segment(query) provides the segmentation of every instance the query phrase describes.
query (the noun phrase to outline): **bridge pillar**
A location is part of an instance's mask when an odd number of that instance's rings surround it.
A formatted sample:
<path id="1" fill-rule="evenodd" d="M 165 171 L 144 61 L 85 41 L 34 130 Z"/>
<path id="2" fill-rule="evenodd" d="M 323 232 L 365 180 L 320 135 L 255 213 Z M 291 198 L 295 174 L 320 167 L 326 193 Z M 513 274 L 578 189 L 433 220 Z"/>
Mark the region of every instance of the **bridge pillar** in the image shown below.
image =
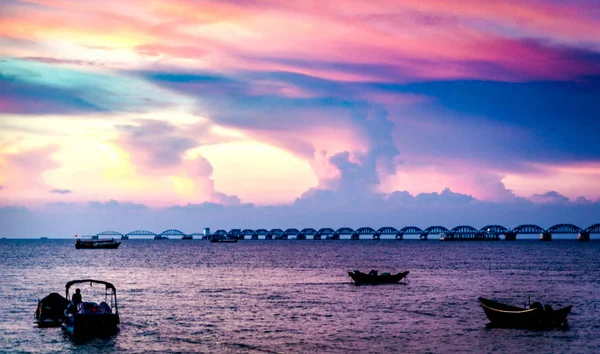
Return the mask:
<path id="1" fill-rule="evenodd" d="M 403 234 L 396 234 L 395 239 L 398 240 L 403 240 Z"/>
<path id="2" fill-rule="evenodd" d="M 359 240 L 360 238 L 358 237 L 361 237 L 357 234 L 353 234 L 352 236 L 351 234 L 351 240 Z"/>
<path id="3" fill-rule="evenodd" d="M 120 239 L 124 240 L 128 240 L 130 238 L 128 236 L 124 235 L 120 237 L 122 238 Z M 589 236 L 588 234 L 588 238 L 589 240 Z"/>
<path id="4" fill-rule="evenodd" d="M 428 234 L 423 233 L 419 235 L 419 240 L 428 240 Z"/>
<path id="5" fill-rule="evenodd" d="M 579 234 L 578 235 L 578 241 L 590 241 L 590 233 L 588 232 L 583 231 Z"/>
<path id="6" fill-rule="evenodd" d="M 301 234 L 300 234 L 296 236 L 296 240 L 306 240 L 306 236 Z"/>
<path id="7" fill-rule="evenodd" d="M 321 235 L 314 235 L 313 238 L 313 240 L 321 240 Z"/>
<path id="8" fill-rule="evenodd" d="M 273 235 L 266 235 L 265 239 L 268 240 L 273 240 Z"/>
<path id="9" fill-rule="evenodd" d="M 259 236 L 257 235 L 252 235 L 251 238 L 251 240 L 259 240 Z"/>
<path id="10" fill-rule="evenodd" d="M 507 232 L 505 235 L 505 240 L 508 241 L 516 241 L 516 239 L 517 233 L 513 232 Z"/>
<path id="11" fill-rule="evenodd" d="M 239 240 L 244 240 L 245 239 L 245 235 L 238 235 L 237 238 Z"/>
<path id="12" fill-rule="evenodd" d="M 552 240 L 552 236 L 551 233 L 547 232 L 542 232 L 540 235 L 540 240 L 543 241 L 550 241 Z"/>
<path id="13" fill-rule="evenodd" d="M 380 240 L 380 235 L 376 234 L 373 235 L 373 240 Z"/>

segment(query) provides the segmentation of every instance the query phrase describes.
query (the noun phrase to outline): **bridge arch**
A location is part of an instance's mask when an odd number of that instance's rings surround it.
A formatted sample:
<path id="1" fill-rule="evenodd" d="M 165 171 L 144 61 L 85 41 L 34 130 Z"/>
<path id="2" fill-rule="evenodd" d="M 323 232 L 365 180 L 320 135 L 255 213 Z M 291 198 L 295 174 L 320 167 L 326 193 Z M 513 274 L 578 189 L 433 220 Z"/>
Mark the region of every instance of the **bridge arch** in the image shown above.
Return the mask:
<path id="1" fill-rule="evenodd" d="M 153 232 L 145 230 L 135 230 L 137 231 L 133 231 L 126 234 L 124 236 L 128 238 L 128 237 L 133 236 L 150 236 L 155 237 L 158 235 Z"/>
<path id="2" fill-rule="evenodd" d="M 109 236 L 113 237 L 120 236 L 122 239 L 124 236 L 122 233 L 114 231 L 105 231 L 100 233 L 99 232 L 96 236 L 100 237 L 103 236 Z"/>
<path id="3" fill-rule="evenodd" d="M 523 224 L 525 225 L 520 225 L 512 229 L 511 232 L 518 234 L 540 234 L 545 232 L 546 230 L 537 225 L 531 224 Z"/>
<path id="4" fill-rule="evenodd" d="M 431 226 L 423 230 L 423 234 L 427 235 L 431 234 L 435 234 L 448 233 L 449 231 L 448 229 L 442 226 Z"/>
<path id="5" fill-rule="evenodd" d="M 265 239 L 269 232 L 269 231 L 265 229 L 258 229 L 254 231 L 254 236 L 253 234 L 252 239 L 258 240 L 259 238 L 259 236 L 265 236 Z"/>
<path id="6" fill-rule="evenodd" d="M 307 236 L 313 236 L 313 239 L 317 233 L 317 230 L 316 230 L 312 228 L 305 228 L 303 229 L 302 229 L 297 237 L 298 240 L 306 240 L 307 238 Z"/>
<path id="7" fill-rule="evenodd" d="M 284 235 L 285 238 L 289 238 L 289 236 L 295 236 L 297 240 L 299 233 L 301 232 L 298 229 L 294 228 L 289 228 L 285 230 L 283 235 Z"/>
<path id="8" fill-rule="evenodd" d="M 317 231 L 317 234 L 315 234 L 314 239 L 320 239 L 324 236 L 329 239 L 332 239 L 336 231 L 331 228 L 322 228 Z"/>
<path id="9" fill-rule="evenodd" d="M 457 226 L 450 230 L 450 233 L 457 234 L 475 234 L 479 233 L 479 230 L 471 226 L 467 225 L 459 225 L 461 226 Z"/>
<path id="10" fill-rule="evenodd" d="M 234 238 L 238 239 L 243 238 L 243 236 L 241 232 L 241 229 L 230 229 L 227 235 L 228 238 Z"/>
<path id="11" fill-rule="evenodd" d="M 244 236 L 249 236 L 251 237 L 255 235 L 255 231 L 251 229 L 245 229 L 241 231 L 241 234 Z"/>
<path id="12" fill-rule="evenodd" d="M 583 230 L 577 226 L 572 224 L 558 224 L 549 228 L 547 231 L 548 232 L 552 234 L 578 234 L 582 232 Z"/>
<path id="13" fill-rule="evenodd" d="M 185 236 L 185 232 L 184 234 L 182 231 L 174 229 L 169 229 L 160 233 L 159 236 Z"/>
<path id="14" fill-rule="evenodd" d="M 357 234 L 356 233 L 352 228 L 347 227 L 343 227 L 336 230 L 335 233 L 336 238 L 339 239 L 341 235 L 349 235 L 351 239 L 356 239 Z"/>
<path id="15" fill-rule="evenodd" d="M 483 233 L 505 234 L 509 232 L 509 229 L 501 225 L 487 225 L 483 227 L 482 227 L 479 231 Z"/>
<path id="16" fill-rule="evenodd" d="M 266 237 L 268 239 L 283 239 L 283 237 L 284 231 L 276 228 L 277 229 L 274 229 L 270 230 Z"/>
<path id="17" fill-rule="evenodd" d="M 414 226 L 406 226 L 408 227 L 403 227 L 403 228 L 399 230 L 399 233 L 410 235 L 419 235 L 423 233 L 423 230 L 418 227 Z"/>
<path id="18" fill-rule="evenodd" d="M 431 226 L 423 230 L 423 232 L 419 235 L 419 239 L 424 240 L 428 240 L 429 233 L 430 234 L 443 234 L 450 233 L 448 229 L 442 226 Z"/>
<path id="19" fill-rule="evenodd" d="M 376 230 L 370 227 L 362 227 L 356 230 L 357 235 L 358 234 L 361 235 L 374 235 L 376 232 Z"/>
<path id="20" fill-rule="evenodd" d="M 600 233 L 600 223 L 592 225 L 585 229 L 585 232 L 590 233 Z"/>
<path id="21" fill-rule="evenodd" d="M 373 238 L 379 240 L 381 237 L 381 235 L 393 235 L 396 239 L 399 234 L 398 230 L 396 228 L 387 226 L 389 227 L 382 227 L 377 230 Z"/>

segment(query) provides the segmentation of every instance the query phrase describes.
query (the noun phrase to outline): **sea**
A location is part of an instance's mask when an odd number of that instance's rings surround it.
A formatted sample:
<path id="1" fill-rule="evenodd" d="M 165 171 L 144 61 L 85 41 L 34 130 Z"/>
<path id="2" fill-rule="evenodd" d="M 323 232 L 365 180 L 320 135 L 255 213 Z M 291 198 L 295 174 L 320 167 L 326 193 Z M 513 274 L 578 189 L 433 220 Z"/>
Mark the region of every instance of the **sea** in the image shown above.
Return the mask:
<path id="1" fill-rule="evenodd" d="M 397 240 L 242 240 L 236 243 L 212 243 L 202 240 L 125 240 L 117 250 L 76 250 L 72 239 L 3 239 L 0 243 L 0 353 L 128 352 L 132 353 L 600 353 L 600 241 L 578 242 L 574 239 L 548 241 L 530 240 L 484 242 L 454 242 Z M 119 333 L 108 337 L 72 339 L 59 328 L 38 328 L 32 323 L 37 301 L 52 292 L 64 294 L 66 281 L 87 278 L 107 281 L 115 284 L 121 321 Z M 484 297 L 520 306 L 536 301 L 558 308 L 573 304 L 568 329 L 528 330 L 490 328 L 477 297 Z M 407 281 L 399 285 L 355 286 L 348 275 L 349 270 L 388 272 L 410 271 Z M 92 301 L 93 287 L 81 284 L 84 301 Z"/>

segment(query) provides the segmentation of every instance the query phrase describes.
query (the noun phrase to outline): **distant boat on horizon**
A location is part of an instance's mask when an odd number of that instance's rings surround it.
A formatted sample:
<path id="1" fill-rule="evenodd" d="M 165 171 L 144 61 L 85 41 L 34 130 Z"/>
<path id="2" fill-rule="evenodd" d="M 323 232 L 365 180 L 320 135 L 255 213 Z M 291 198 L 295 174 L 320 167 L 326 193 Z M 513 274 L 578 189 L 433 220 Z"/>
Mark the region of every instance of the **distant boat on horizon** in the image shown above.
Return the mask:
<path id="1" fill-rule="evenodd" d="M 39 239 L 44 240 L 48 240 L 48 237 L 42 237 Z"/>
<path id="2" fill-rule="evenodd" d="M 76 249 L 114 249 L 118 248 L 121 243 L 116 241 L 115 239 L 102 240 L 95 238 L 97 239 L 86 240 L 78 239 L 75 245 Z"/>
<path id="3" fill-rule="evenodd" d="M 223 238 L 213 237 L 215 238 L 211 238 L 210 241 L 212 243 L 235 243 L 239 240 L 236 238 Z"/>

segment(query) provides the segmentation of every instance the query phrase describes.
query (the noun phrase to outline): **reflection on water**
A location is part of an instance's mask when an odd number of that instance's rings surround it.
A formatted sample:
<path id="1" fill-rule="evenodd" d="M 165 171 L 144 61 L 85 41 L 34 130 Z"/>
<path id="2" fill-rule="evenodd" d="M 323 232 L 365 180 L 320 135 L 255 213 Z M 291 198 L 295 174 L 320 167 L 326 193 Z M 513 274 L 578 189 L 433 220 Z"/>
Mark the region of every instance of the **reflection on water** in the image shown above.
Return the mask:
<path id="1" fill-rule="evenodd" d="M 599 242 L 554 241 L 548 244 L 537 241 L 447 243 L 411 241 L 243 241 L 233 244 L 212 244 L 205 241 L 182 241 L 126 240 L 118 250 L 75 250 L 71 240 L 0 240 L 0 301 L 5 305 L 0 308 L 0 348 L 6 351 L 47 352 L 67 351 L 196 352 L 358 352 L 534 352 L 580 353 L 600 350 L 600 326 L 595 315 L 600 309 L 600 273 Z M 111 282 L 116 285 L 122 328 L 117 336 L 73 341 L 56 328 L 38 329 L 32 323 L 37 300 L 54 291 L 64 294 L 64 284 L 70 280 L 87 277 Z M 485 315 L 477 303 L 479 295 L 520 305 L 526 303 L 528 294 L 537 301 L 559 307 L 573 303 L 569 330 L 534 331 L 487 328 Z M 354 286 L 346 272 L 353 269 L 389 271 L 410 270 L 409 285 Z"/>

